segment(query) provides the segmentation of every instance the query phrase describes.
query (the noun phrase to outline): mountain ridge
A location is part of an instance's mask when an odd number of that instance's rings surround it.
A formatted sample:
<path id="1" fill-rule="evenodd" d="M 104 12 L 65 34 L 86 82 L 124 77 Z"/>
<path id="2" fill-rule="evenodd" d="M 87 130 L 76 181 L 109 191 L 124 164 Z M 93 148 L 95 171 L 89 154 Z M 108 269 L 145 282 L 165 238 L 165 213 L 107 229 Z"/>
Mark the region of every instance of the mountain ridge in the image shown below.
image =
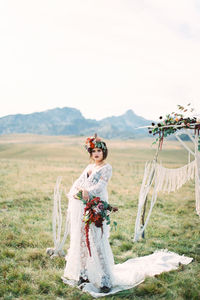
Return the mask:
<path id="1" fill-rule="evenodd" d="M 143 129 L 135 130 L 137 127 L 149 125 L 153 122 L 135 114 L 133 110 L 129 109 L 124 114 L 117 116 L 112 116 L 104 118 L 100 120 L 88 119 L 83 116 L 80 110 L 70 107 L 65 107 L 61 108 L 57 107 L 55 108 L 40 112 L 36 112 L 28 114 L 16 114 L 5 116 L 0 118 L 0 134 L 24 133 L 28 133 L 46 135 L 91 135 L 91 133 L 96 132 L 104 138 L 138 138 L 147 135 L 147 131 Z"/>

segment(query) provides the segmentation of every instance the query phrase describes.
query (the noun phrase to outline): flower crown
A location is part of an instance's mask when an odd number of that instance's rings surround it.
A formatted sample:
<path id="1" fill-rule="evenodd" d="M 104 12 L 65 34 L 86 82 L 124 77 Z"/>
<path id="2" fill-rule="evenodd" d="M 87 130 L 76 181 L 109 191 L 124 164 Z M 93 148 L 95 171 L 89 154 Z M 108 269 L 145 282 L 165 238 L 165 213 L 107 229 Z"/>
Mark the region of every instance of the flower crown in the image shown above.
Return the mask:
<path id="1" fill-rule="evenodd" d="M 103 149 L 102 150 L 103 152 L 107 150 L 107 148 L 105 142 L 101 141 L 101 139 L 97 137 L 97 134 L 95 134 L 94 137 L 90 137 L 86 139 L 85 146 L 86 150 L 90 153 L 91 153 L 92 149 L 97 148 Z"/>

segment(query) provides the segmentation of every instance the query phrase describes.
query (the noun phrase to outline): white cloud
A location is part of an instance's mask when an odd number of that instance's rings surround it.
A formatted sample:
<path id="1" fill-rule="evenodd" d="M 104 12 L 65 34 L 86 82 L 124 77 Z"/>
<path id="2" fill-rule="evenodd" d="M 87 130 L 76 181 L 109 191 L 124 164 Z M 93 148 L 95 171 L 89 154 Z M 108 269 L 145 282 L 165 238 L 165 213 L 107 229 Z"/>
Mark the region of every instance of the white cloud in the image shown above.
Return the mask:
<path id="1" fill-rule="evenodd" d="M 139 114 L 149 118 L 155 118 L 164 111 L 169 112 L 174 109 L 176 104 L 185 103 L 191 100 L 200 109 L 198 101 L 200 94 L 199 88 L 200 64 L 199 15 L 200 9 L 196 6 L 195 1 L 182 0 L 116 1 L 112 0 L 90 1 L 58 1 L 40 0 L 33 1 L 9 0 L 0 2 L 0 39 L 3 46 L 0 50 L 0 83 L 1 115 L 19 112 L 24 113 L 42 110 L 59 106 L 69 106 L 79 108 L 86 117 L 99 118 L 114 114 L 120 114 L 130 108 Z"/>

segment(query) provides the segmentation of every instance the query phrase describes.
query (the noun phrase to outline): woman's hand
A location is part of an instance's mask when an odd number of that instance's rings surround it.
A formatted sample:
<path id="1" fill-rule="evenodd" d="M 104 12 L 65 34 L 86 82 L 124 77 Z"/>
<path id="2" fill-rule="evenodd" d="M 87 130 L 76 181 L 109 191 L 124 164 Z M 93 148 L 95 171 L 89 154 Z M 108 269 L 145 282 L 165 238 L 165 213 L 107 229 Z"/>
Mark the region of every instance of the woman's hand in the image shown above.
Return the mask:
<path id="1" fill-rule="evenodd" d="M 87 190 L 83 189 L 82 192 L 82 196 L 85 201 L 89 200 L 89 194 Z"/>

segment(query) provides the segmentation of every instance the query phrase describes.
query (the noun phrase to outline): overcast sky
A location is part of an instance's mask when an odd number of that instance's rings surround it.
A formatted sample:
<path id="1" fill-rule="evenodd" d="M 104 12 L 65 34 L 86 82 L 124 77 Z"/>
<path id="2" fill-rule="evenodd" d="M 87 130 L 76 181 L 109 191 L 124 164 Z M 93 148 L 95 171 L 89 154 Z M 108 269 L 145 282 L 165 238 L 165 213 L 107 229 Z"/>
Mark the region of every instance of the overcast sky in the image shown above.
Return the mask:
<path id="1" fill-rule="evenodd" d="M 0 99 L 1 103 L 0 116 L 19 113 L 27 113 L 65 106 L 78 108 L 85 117 L 100 119 L 107 116 L 123 114 L 126 110 L 131 109 L 136 113 L 150 119 L 156 119 L 160 114 L 172 112 L 178 104 L 185 104 L 189 102 L 200 112 L 200 0 L 88 0 L 0 0 Z"/>

